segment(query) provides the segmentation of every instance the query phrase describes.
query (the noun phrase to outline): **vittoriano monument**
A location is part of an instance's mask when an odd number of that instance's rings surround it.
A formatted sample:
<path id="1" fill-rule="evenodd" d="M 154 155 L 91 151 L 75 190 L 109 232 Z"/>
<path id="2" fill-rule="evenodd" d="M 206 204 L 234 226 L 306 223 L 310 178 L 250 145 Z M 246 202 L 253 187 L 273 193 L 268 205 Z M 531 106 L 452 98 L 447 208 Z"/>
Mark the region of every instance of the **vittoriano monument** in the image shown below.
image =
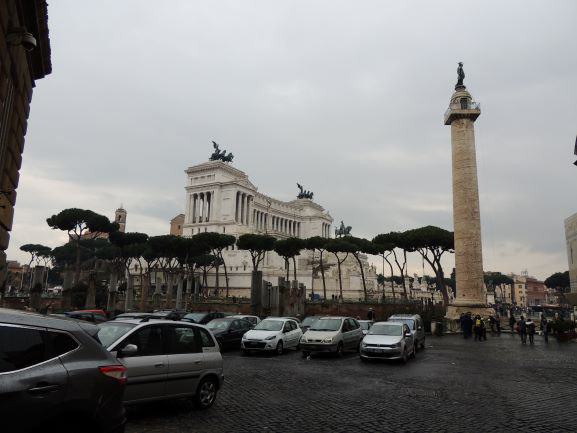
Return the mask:
<path id="1" fill-rule="evenodd" d="M 458 319 L 461 313 L 469 312 L 485 316 L 494 313 L 493 309 L 487 306 L 483 274 L 480 213 L 474 128 L 474 123 L 481 113 L 480 104 L 475 102 L 463 83 L 465 76 L 463 69 L 463 64 L 459 62 L 457 83 L 444 118 L 444 124 L 451 126 L 453 200 L 455 254 L 456 294 L 454 301 L 447 309 L 447 319 Z"/>
<path id="2" fill-rule="evenodd" d="M 335 229 L 335 237 L 340 237 L 344 236 L 352 234 L 351 233 L 352 227 L 350 226 L 345 226 L 344 222 L 342 221 L 341 220 L 340 227 L 336 228 Z"/>
<path id="3" fill-rule="evenodd" d="M 297 182 L 297 187 L 298 187 L 300 191 L 298 195 L 297 196 L 298 199 L 308 199 L 312 200 L 314 195 L 314 193 L 310 191 L 304 190 L 304 188 L 298 183 Z"/>
<path id="4" fill-rule="evenodd" d="M 211 161 L 217 161 L 219 160 L 225 162 L 232 162 L 234 156 L 231 152 L 227 154 L 226 150 L 220 151 L 219 145 L 214 141 L 212 141 L 214 150 L 209 159 Z"/>

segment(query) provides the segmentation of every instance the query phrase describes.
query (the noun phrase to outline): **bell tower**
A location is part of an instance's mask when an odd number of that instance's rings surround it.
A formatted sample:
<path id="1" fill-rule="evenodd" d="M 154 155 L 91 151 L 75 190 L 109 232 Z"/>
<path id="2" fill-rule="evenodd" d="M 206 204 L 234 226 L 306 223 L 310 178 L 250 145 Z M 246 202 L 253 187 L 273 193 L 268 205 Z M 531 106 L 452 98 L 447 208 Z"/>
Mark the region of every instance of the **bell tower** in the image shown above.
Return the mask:
<path id="1" fill-rule="evenodd" d="M 115 222 L 119 224 L 119 231 L 121 232 L 125 232 L 125 228 L 127 212 L 126 212 L 121 203 L 121 205 L 115 212 Z"/>

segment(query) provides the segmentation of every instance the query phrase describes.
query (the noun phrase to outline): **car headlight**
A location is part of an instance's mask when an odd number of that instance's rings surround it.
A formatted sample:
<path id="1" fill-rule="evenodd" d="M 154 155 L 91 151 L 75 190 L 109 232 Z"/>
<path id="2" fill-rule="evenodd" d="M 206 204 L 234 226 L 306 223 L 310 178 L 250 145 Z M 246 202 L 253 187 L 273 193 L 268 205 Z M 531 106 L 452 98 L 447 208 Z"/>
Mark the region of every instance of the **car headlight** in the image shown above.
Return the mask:
<path id="1" fill-rule="evenodd" d="M 328 337 L 324 339 L 321 341 L 324 343 L 331 343 L 333 342 L 333 338 L 332 337 Z"/>
<path id="2" fill-rule="evenodd" d="M 242 337 L 243 340 L 246 340 L 247 339 L 247 335 L 245 333 Z"/>
<path id="3" fill-rule="evenodd" d="M 401 343 L 399 340 L 399 342 L 395 344 L 395 347 L 401 347 Z"/>
<path id="4" fill-rule="evenodd" d="M 306 343 L 308 342 L 307 338 L 304 336 L 301 337 L 301 342 Z"/>
<path id="5" fill-rule="evenodd" d="M 277 336 L 276 335 L 272 335 L 270 336 L 265 338 L 265 340 L 273 340 L 277 338 Z"/>
<path id="6" fill-rule="evenodd" d="M 367 345 L 363 340 L 361 343 L 361 345 L 364 349 Z"/>

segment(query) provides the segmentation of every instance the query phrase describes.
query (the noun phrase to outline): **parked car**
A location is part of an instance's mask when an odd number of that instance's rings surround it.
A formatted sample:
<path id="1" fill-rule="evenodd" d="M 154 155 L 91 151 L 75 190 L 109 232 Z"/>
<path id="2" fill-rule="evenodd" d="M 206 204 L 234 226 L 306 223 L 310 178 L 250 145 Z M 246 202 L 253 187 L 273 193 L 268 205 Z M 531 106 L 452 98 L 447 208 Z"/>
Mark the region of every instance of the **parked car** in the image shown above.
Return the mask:
<path id="1" fill-rule="evenodd" d="M 413 335 L 406 324 L 399 322 L 388 321 L 386 322 L 378 322 L 373 325 L 361 343 L 360 354 L 361 360 L 370 359 L 401 359 L 406 363 L 409 357 L 414 358 L 416 353 L 416 345 L 414 344 Z"/>
<path id="2" fill-rule="evenodd" d="M 371 327 L 374 323 L 374 321 L 370 320 L 358 320 L 358 322 L 361 326 L 362 331 L 363 335 L 367 335 L 367 334 Z"/>
<path id="3" fill-rule="evenodd" d="M 222 359 L 217 342 L 211 333 L 203 326 L 185 322 L 150 319 L 140 320 L 115 320 L 100 324 L 99 338 L 103 345 L 128 368 L 128 379 L 124 399 L 125 404 L 130 404 L 176 398 L 191 398 L 197 407 L 204 409 L 210 407 L 215 400 L 224 380 Z"/>
<path id="4" fill-rule="evenodd" d="M 244 319 L 248 321 L 252 326 L 256 326 L 261 320 L 258 316 L 246 315 L 231 315 L 233 316 L 228 316 L 226 317 L 239 318 Z"/>
<path id="5" fill-rule="evenodd" d="M 100 345 L 97 339 L 98 327 L 89 323 L 26 312 L 4 309 L 0 309 L 0 418 L 3 432 L 31 432 L 55 430 L 62 432 L 80 432 L 119 433 L 124 431 L 125 414 L 122 402 L 126 379 L 126 367 Z"/>
<path id="6" fill-rule="evenodd" d="M 207 324 L 212 320 L 217 318 L 221 318 L 225 317 L 224 313 L 220 312 L 192 312 L 194 313 L 189 313 L 184 316 L 181 320 L 192 323 L 203 324 Z"/>
<path id="7" fill-rule="evenodd" d="M 340 356 L 346 350 L 358 350 L 363 336 L 361 327 L 357 320 L 349 317 L 323 317 L 315 322 L 302 337 L 300 343 L 303 356 L 307 356 L 314 352 L 330 352 L 335 353 Z"/>
<path id="8" fill-rule="evenodd" d="M 301 325 L 301 329 L 305 332 L 309 329 L 312 324 L 324 316 L 308 316 L 302 321 Z"/>
<path id="9" fill-rule="evenodd" d="M 164 309 L 162 310 L 156 310 L 152 313 L 154 318 L 164 319 L 169 320 L 180 320 L 187 315 L 187 312 L 183 310 L 178 310 Z"/>
<path id="10" fill-rule="evenodd" d="M 425 348 L 425 332 L 422 319 L 420 315 L 402 314 L 395 314 L 397 315 L 390 316 L 388 320 L 403 323 L 407 325 L 411 331 L 414 339 L 414 343 L 416 347 L 420 346 L 421 350 Z"/>
<path id="11" fill-rule="evenodd" d="M 263 320 L 255 327 L 244 334 L 241 345 L 244 355 L 254 351 L 274 351 L 278 354 L 282 354 L 285 349 L 292 348 L 298 349 L 300 339 L 302 335 L 302 331 L 295 320 L 286 318 L 277 318 L 271 317 Z"/>
<path id="12" fill-rule="evenodd" d="M 135 319 L 154 318 L 156 317 L 154 313 L 134 312 L 131 312 L 127 313 L 122 313 L 115 316 L 113 320 L 118 320 Z"/>
<path id="13" fill-rule="evenodd" d="M 216 339 L 221 350 L 232 348 L 236 349 L 240 348 L 242 338 L 244 334 L 252 328 L 252 326 L 247 320 L 236 318 L 234 316 L 229 317 L 214 319 L 205 326 L 212 332 Z"/>
<path id="14" fill-rule="evenodd" d="M 95 323 L 99 323 L 104 322 L 108 320 L 106 313 L 102 310 L 98 309 L 91 310 L 79 310 L 62 313 L 67 317 L 75 319 L 83 320 Z"/>

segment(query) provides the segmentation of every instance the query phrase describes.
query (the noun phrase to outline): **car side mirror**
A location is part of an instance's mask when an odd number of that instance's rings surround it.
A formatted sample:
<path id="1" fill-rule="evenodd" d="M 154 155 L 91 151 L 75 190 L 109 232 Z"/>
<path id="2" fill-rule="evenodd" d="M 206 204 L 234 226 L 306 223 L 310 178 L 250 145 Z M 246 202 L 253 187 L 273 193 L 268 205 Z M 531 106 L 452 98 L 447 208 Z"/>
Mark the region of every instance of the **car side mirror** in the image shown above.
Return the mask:
<path id="1" fill-rule="evenodd" d="M 128 344 L 123 348 L 118 350 L 117 358 L 118 357 L 125 357 L 134 355 L 138 353 L 138 346 L 134 344 Z"/>
<path id="2" fill-rule="evenodd" d="M 422 328 L 423 327 L 419 326 L 418 325 L 417 330 L 422 330 Z"/>

